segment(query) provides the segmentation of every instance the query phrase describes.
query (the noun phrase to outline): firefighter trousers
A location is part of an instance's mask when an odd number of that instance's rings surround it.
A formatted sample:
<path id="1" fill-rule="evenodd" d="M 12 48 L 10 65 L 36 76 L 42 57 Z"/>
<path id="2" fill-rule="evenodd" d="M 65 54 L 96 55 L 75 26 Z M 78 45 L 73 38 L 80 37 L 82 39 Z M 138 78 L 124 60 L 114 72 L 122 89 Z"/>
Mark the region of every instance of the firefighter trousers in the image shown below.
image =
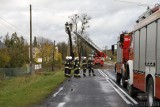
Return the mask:
<path id="1" fill-rule="evenodd" d="M 67 77 L 71 77 L 71 68 L 65 68 L 65 76 Z"/>
<path id="2" fill-rule="evenodd" d="M 93 68 L 90 68 L 89 71 L 89 76 L 91 76 L 91 71 L 94 77 L 95 75 Z"/>
<path id="3" fill-rule="evenodd" d="M 75 69 L 74 72 L 74 77 L 80 77 L 80 70 L 79 69 Z"/>
<path id="4" fill-rule="evenodd" d="M 83 69 L 83 76 L 86 76 L 86 69 Z"/>

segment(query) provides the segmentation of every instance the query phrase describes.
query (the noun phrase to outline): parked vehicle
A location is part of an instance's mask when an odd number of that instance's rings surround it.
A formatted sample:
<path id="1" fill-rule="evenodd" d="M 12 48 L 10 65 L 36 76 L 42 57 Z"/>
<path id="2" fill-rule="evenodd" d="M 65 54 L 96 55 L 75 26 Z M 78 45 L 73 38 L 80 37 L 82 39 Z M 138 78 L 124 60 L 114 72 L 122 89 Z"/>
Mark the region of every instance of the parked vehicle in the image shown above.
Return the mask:
<path id="1" fill-rule="evenodd" d="M 160 101 L 160 5 L 156 5 L 153 9 L 149 9 L 141 15 L 137 21 L 137 24 L 136 24 L 132 33 L 124 33 L 121 35 L 119 40 L 117 44 L 118 45 L 117 54 L 117 63 L 115 64 L 115 68 L 117 76 L 116 79 L 119 84 L 122 79 L 122 82 L 123 86 L 127 87 L 131 96 L 135 96 L 139 92 L 145 92 L 147 95 L 147 103 L 149 107 L 160 106 L 159 99 Z"/>

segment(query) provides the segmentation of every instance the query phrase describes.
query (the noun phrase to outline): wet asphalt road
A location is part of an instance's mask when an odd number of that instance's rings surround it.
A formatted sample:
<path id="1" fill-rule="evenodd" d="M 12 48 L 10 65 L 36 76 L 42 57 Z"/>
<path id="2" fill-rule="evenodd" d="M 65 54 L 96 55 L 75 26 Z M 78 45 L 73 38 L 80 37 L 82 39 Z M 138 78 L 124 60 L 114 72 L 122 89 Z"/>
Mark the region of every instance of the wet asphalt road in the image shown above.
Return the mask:
<path id="1" fill-rule="evenodd" d="M 90 78 L 87 74 L 87 77 L 76 78 L 72 77 L 71 79 L 67 81 L 58 89 L 57 88 L 57 92 L 54 93 L 41 104 L 33 107 L 133 107 L 133 105 L 129 104 L 126 103 L 117 93 L 109 83 L 102 75 L 98 70 L 95 70 L 95 72 L 96 76 L 90 76 Z M 112 79 L 112 75 L 114 79 L 114 71 L 110 70 L 102 70 L 104 73 L 109 74 Z"/>

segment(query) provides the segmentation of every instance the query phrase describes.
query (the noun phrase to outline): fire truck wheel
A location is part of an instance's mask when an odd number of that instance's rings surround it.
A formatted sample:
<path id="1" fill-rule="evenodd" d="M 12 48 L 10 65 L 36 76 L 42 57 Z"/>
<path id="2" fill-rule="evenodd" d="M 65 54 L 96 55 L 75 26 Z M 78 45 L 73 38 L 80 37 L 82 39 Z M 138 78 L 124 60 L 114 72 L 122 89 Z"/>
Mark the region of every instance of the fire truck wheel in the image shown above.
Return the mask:
<path id="1" fill-rule="evenodd" d="M 117 73 L 116 76 L 116 81 L 119 85 L 120 84 L 121 78 L 121 74 Z"/>
<path id="2" fill-rule="evenodd" d="M 154 94 L 154 84 L 153 86 L 154 83 L 152 78 L 149 78 L 148 84 L 147 87 L 147 101 L 148 107 L 154 107 L 155 102 L 154 104 L 155 101 Z"/>

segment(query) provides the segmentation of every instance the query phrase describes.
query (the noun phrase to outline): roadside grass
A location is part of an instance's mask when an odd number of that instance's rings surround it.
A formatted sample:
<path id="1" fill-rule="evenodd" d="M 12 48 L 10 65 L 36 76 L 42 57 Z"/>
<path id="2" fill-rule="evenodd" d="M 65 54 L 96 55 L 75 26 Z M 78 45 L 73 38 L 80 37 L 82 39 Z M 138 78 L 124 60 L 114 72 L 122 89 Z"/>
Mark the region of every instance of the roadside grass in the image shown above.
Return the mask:
<path id="1" fill-rule="evenodd" d="M 41 73 L 30 76 L 13 77 L 9 79 L 1 81 L 0 82 L 0 107 L 25 107 L 30 106 L 37 103 L 42 101 L 51 93 L 61 84 L 63 83 L 66 78 L 64 77 L 64 73 L 61 71 L 58 71 L 54 72 L 41 72 Z"/>

